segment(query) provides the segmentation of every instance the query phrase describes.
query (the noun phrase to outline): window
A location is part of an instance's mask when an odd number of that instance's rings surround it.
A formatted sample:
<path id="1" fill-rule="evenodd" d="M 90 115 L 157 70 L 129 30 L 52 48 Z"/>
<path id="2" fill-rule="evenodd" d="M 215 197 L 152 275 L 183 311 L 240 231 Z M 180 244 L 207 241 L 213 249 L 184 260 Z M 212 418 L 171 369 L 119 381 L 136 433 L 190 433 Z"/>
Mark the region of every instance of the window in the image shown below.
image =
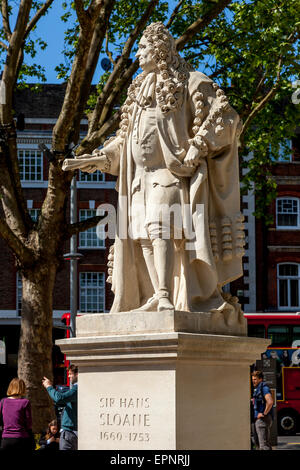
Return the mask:
<path id="1" fill-rule="evenodd" d="M 104 173 L 98 170 L 93 173 L 82 172 L 80 169 L 79 174 L 79 182 L 104 182 L 105 180 Z"/>
<path id="2" fill-rule="evenodd" d="M 33 221 L 36 222 L 37 222 L 40 212 L 40 209 L 28 209 L 29 214 Z"/>
<path id="3" fill-rule="evenodd" d="M 279 264 L 278 267 L 278 305 L 279 309 L 294 309 L 300 307 L 299 302 L 299 264 Z"/>
<path id="4" fill-rule="evenodd" d="M 87 249 L 100 248 L 105 248 L 105 238 L 99 238 L 97 234 L 97 230 L 95 225 L 95 227 L 89 229 L 79 234 L 79 247 Z M 96 209 L 83 209 L 79 211 L 79 217 L 80 221 L 82 221 L 97 215 Z M 98 233 L 104 232 L 104 226 L 100 226 L 98 229 Z"/>
<path id="5" fill-rule="evenodd" d="M 281 162 L 291 162 L 292 160 L 292 141 L 289 139 L 287 139 L 283 142 L 281 144 L 280 142 L 278 156 L 279 154 L 278 161 Z"/>
<path id="6" fill-rule="evenodd" d="M 39 182 L 43 181 L 43 164 L 42 153 L 37 150 L 32 150 L 18 150 L 19 167 L 21 182 Z"/>
<path id="7" fill-rule="evenodd" d="M 290 198 L 281 198 L 277 199 L 276 204 L 276 208 L 277 228 L 296 229 L 300 229 L 299 212 L 299 199 L 295 198 Z"/>
<path id="8" fill-rule="evenodd" d="M 105 288 L 105 284 L 104 273 L 98 272 L 81 272 L 80 275 L 80 311 L 85 313 L 89 312 L 91 313 L 104 312 Z"/>
<path id="9" fill-rule="evenodd" d="M 265 338 L 265 326 L 263 325 L 248 325 L 248 336 L 250 337 Z"/>
<path id="10" fill-rule="evenodd" d="M 270 145 L 271 160 L 273 161 L 282 163 L 283 162 L 287 163 L 292 161 L 292 140 L 290 139 L 285 139 L 285 140 L 279 143 L 279 145 L 273 145 L 275 146 Z"/>
<path id="11" fill-rule="evenodd" d="M 274 346 L 286 346 L 286 347 L 290 345 L 290 334 L 289 327 L 284 325 L 270 325 L 268 328 L 268 338 L 270 338 L 272 342 L 271 345 Z"/>
<path id="12" fill-rule="evenodd" d="M 300 327 L 298 326 L 293 326 L 292 329 L 292 338 L 293 342 L 295 341 L 299 341 L 300 339 Z"/>

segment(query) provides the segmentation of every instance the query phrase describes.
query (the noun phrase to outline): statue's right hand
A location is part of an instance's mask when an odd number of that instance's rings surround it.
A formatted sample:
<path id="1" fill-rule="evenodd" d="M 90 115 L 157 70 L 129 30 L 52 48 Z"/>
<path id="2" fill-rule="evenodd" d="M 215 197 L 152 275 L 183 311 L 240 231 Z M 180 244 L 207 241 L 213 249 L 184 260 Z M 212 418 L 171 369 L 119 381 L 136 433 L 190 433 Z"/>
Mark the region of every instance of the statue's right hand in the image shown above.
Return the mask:
<path id="1" fill-rule="evenodd" d="M 199 155 L 199 151 L 195 146 L 191 145 L 184 159 L 184 164 L 188 167 L 194 167 L 198 165 L 200 157 Z"/>
<path id="2" fill-rule="evenodd" d="M 82 170 L 81 171 L 89 173 L 92 173 L 96 171 L 97 169 L 97 167 L 93 165 L 89 165 L 91 166 L 86 167 Z"/>
<path id="3" fill-rule="evenodd" d="M 82 171 L 86 172 L 91 173 L 97 170 L 97 167 L 91 163 L 90 165 L 85 162 L 81 164 L 80 159 L 74 158 L 76 159 L 65 159 L 62 164 L 62 170 L 65 171 L 73 171 L 79 169 Z"/>
<path id="4" fill-rule="evenodd" d="M 106 156 L 102 154 L 94 155 L 85 154 L 71 159 L 65 159 L 62 164 L 62 169 L 65 171 L 73 171 L 79 169 L 84 172 L 91 173 L 99 169 L 101 172 L 104 168 L 106 161 Z"/>
<path id="5" fill-rule="evenodd" d="M 106 155 L 104 149 L 102 148 L 103 149 L 98 150 L 100 149 L 95 149 L 92 153 L 93 158 L 95 156 L 104 156 Z"/>

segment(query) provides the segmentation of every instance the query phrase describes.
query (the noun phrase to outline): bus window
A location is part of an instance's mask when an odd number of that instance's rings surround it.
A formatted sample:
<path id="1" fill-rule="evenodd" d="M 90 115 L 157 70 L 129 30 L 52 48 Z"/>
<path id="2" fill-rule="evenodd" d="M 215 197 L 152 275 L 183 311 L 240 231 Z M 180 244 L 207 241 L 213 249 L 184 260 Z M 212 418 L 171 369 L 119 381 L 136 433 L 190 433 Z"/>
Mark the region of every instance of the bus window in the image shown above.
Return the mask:
<path id="1" fill-rule="evenodd" d="M 263 325 L 248 325 L 248 336 L 250 337 L 265 338 L 265 326 Z"/>
<path id="2" fill-rule="evenodd" d="M 289 347 L 291 342 L 291 339 L 289 333 L 289 328 L 288 326 L 280 325 L 269 325 L 268 330 L 267 337 L 271 339 L 272 341 L 271 346 L 284 346 Z"/>
<path id="3" fill-rule="evenodd" d="M 292 342 L 295 347 L 298 347 L 296 346 L 300 345 L 300 326 L 292 326 Z"/>

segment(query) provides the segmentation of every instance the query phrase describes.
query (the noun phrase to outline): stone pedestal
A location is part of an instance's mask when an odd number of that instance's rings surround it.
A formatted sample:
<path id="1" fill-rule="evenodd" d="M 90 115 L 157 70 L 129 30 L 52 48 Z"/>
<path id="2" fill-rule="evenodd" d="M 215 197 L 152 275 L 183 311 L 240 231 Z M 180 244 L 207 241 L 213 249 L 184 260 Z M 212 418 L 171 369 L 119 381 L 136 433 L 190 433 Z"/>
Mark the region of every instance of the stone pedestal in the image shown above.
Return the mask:
<path id="1" fill-rule="evenodd" d="M 85 315 L 77 319 L 77 338 L 56 341 L 72 363 L 79 365 L 79 398 L 78 409 L 79 431 L 79 450 L 117 449 L 154 450 L 244 450 L 250 448 L 250 367 L 267 347 L 269 340 L 240 336 L 214 334 L 210 332 L 198 332 L 205 314 L 190 314 L 186 312 L 140 312 L 137 316 L 130 313 Z"/>

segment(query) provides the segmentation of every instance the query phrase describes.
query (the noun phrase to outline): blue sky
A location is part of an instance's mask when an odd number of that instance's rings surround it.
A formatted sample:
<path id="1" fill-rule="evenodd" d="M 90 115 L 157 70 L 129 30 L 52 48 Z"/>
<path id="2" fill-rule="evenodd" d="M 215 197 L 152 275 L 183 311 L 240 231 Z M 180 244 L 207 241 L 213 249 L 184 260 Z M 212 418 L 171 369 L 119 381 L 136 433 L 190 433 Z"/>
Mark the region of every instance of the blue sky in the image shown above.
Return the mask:
<path id="1" fill-rule="evenodd" d="M 54 68 L 60 63 L 64 63 L 64 58 L 62 54 L 64 47 L 64 31 L 73 24 L 71 18 L 68 23 L 62 22 L 60 18 L 66 12 L 62 7 L 62 0 L 56 0 L 47 14 L 39 20 L 36 30 L 31 33 L 31 39 L 34 40 L 40 38 L 47 42 L 48 46 L 45 50 L 40 50 L 35 58 L 35 59 L 25 56 L 25 61 L 28 65 L 32 65 L 34 62 L 45 68 L 46 77 L 48 83 L 61 83 L 61 80 L 57 80 L 57 73 Z M 101 55 L 99 61 L 98 66 L 95 73 L 93 83 L 98 83 L 99 77 L 104 72 L 100 64 L 101 60 L 106 55 Z M 170 13 L 176 4 L 175 0 L 168 0 Z M 39 80 L 30 77 L 27 81 L 33 83 Z"/>
<path id="2" fill-rule="evenodd" d="M 48 83 L 61 83 L 61 80 L 56 79 L 57 73 L 55 70 L 55 66 L 64 61 L 64 59 L 61 53 L 64 48 L 64 32 L 67 27 L 67 24 L 62 22 L 60 18 L 65 11 L 63 9 L 60 2 L 54 2 L 54 6 L 49 10 L 48 14 L 41 18 L 37 26 L 36 30 L 31 33 L 31 38 L 34 40 L 40 37 L 47 42 L 48 46 L 45 50 L 39 50 L 39 51 L 35 59 L 27 58 L 25 60 L 29 65 L 35 62 L 45 68 L 46 75 Z M 37 82 L 33 78 L 29 78 L 29 82 Z"/>
<path id="3" fill-rule="evenodd" d="M 63 81 L 57 79 L 57 73 L 54 68 L 60 63 L 64 63 L 64 58 L 62 54 L 64 47 L 64 31 L 73 24 L 71 18 L 68 23 L 64 23 L 60 18 L 65 12 L 61 5 L 60 1 L 56 1 L 53 6 L 46 15 L 39 20 L 36 30 L 31 33 L 31 39 L 34 40 L 40 38 L 47 42 L 48 46 L 45 50 L 39 50 L 38 53 L 34 59 L 27 56 L 25 58 L 25 62 L 29 65 L 36 63 L 45 68 L 45 72 L 48 83 L 60 83 Z M 104 71 L 100 64 L 102 58 L 106 57 L 105 55 L 101 55 L 99 60 L 97 68 L 94 76 L 93 83 L 98 83 L 100 77 Z M 39 80 L 31 77 L 26 81 L 33 83 Z"/>

